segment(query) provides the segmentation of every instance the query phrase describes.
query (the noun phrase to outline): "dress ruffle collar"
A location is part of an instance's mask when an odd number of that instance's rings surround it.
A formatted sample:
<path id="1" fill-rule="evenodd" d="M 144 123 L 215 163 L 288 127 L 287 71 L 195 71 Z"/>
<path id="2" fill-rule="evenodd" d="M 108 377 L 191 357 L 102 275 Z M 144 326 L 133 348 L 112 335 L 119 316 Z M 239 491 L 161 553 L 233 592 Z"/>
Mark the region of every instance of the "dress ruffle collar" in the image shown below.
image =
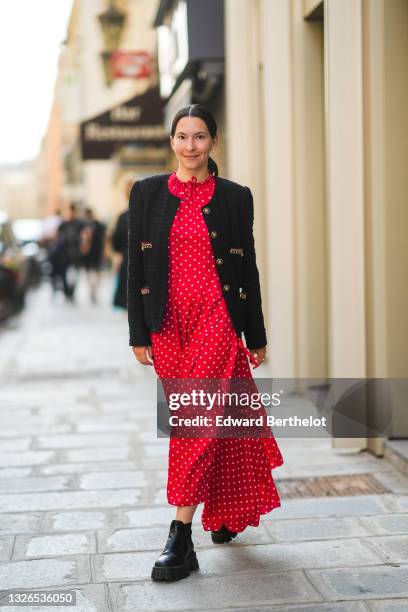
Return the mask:
<path id="1" fill-rule="evenodd" d="M 202 197 L 206 194 L 210 194 L 213 192 L 215 184 L 215 178 L 211 173 L 204 181 L 198 182 L 196 177 L 194 176 L 187 181 L 183 181 L 177 177 L 176 171 L 169 176 L 168 183 L 168 188 L 172 194 L 182 198 L 190 196 L 194 194 Z"/>

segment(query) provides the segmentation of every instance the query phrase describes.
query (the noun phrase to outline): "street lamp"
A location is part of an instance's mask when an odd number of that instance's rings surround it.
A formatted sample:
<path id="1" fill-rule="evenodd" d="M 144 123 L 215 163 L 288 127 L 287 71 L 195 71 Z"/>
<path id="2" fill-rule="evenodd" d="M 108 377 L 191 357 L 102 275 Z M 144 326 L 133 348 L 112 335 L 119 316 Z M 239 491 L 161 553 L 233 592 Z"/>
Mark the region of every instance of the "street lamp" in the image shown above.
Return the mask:
<path id="1" fill-rule="evenodd" d="M 102 61 L 105 80 L 106 85 L 110 87 L 112 85 L 113 81 L 113 74 L 112 63 L 111 59 L 112 53 L 109 51 L 102 51 L 100 54 Z"/>
<path id="2" fill-rule="evenodd" d="M 105 79 L 108 86 L 112 85 L 113 79 L 111 61 L 111 54 L 118 49 L 124 26 L 126 19 L 126 14 L 118 10 L 118 9 L 115 5 L 115 0 L 109 0 L 109 7 L 102 13 L 98 17 L 105 45 L 105 49 L 101 54 L 104 69 Z"/>

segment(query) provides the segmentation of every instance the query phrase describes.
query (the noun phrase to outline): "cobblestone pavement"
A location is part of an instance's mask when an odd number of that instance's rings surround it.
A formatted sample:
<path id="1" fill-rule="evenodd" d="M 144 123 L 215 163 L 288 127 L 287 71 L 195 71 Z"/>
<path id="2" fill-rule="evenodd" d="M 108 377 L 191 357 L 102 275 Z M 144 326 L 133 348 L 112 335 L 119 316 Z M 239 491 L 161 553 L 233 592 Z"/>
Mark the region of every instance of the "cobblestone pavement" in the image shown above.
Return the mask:
<path id="1" fill-rule="evenodd" d="M 155 380 L 153 368 L 137 364 L 127 344 L 127 323 L 123 313 L 110 308 L 111 281 L 107 278 L 100 305 L 89 305 L 86 287 L 81 285 L 76 305 L 65 304 L 62 299 L 51 300 L 48 286 L 31 295 L 26 311 L 0 331 L 1 426 L 0 431 L 0 589 L 76 589 L 78 612 L 117 610 L 267 610 L 317 612 L 407 611 L 408 607 L 408 481 L 388 463 L 365 452 L 354 456 L 334 454 L 328 440 L 279 440 L 286 464 L 274 471 L 278 489 L 281 478 L 337 474 L 372 473 L 386 486 L 390 493 L 363 496 L 282 500 L 282 507 L 263 517 L 259 528 L 249 528 L 231 544 L 215 547 L 200 524 L 200 511 L 196 515 L 193 531 L 201 569 L 189 578 L 172 584 L 150 582 L 150 568 L 162 549 L 174 511 L 166 502 L 167 440 L 156 439 Z"/>

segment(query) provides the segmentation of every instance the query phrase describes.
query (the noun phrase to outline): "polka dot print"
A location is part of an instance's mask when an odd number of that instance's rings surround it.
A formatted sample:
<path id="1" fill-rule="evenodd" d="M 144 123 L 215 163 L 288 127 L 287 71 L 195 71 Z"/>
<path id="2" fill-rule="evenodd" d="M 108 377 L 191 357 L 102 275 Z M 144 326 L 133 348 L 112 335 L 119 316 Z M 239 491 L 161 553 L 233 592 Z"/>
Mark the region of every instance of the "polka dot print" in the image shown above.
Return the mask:
<path id="1" fill-rule="evenodd" d="M 216 267 L 210 236 L 201 209 L 212 200 L 216 180 L 211 174 L 201 183 L 194 177 L 188 181 L 181 181 L 174 171 L 168 179 L 168 189 L 181 200 L 169 233 L 169 265 L 167 301 L 161 331 L 151 333 L 155 372 L 159 378 L 253 378 L 248 360 L 252 357 L 233 327 Z M 223 524 L 232 531 L 241 532 L 248 526 L 259 526 L 260 516 L 280 506 L 280 499 L 270 471 L 284 462 L 275 439 L 271 432 L 269 437 L 255 438 L 182 438 L 170 437 L 167 494 L 169 505 L 186 506 L 204 503 L 201 520 L 205 530 L 219 530 Z"/>

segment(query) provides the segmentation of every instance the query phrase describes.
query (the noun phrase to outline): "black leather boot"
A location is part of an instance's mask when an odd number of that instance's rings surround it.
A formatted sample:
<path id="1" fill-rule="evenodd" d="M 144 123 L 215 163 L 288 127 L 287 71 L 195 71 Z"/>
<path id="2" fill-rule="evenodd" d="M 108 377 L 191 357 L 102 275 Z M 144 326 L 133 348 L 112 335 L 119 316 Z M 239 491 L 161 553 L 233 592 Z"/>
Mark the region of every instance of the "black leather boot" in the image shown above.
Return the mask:
<path id="1" fill-rule="evenodd" d="M 211 537 L 213 542 L 219 544 L 223 543 L 227 543 L 229 542 L 237 536 L 237 532 L 233 532 L 229 530 L 223 524 L 222 526 L 219 530 L 211 532 Z"/>
<path id="2" fill-rule="evenodd" d="M 191 531 L 192 523 L 184 523 L 178 520 L 173 520 L 171 524 L 168 538 L 164 549 L 152 568 L 151 579 L 158 581 L 175 581 L 189 576 L 191 570 L 197 570 L 199 567 L 191 536 Z"/>

